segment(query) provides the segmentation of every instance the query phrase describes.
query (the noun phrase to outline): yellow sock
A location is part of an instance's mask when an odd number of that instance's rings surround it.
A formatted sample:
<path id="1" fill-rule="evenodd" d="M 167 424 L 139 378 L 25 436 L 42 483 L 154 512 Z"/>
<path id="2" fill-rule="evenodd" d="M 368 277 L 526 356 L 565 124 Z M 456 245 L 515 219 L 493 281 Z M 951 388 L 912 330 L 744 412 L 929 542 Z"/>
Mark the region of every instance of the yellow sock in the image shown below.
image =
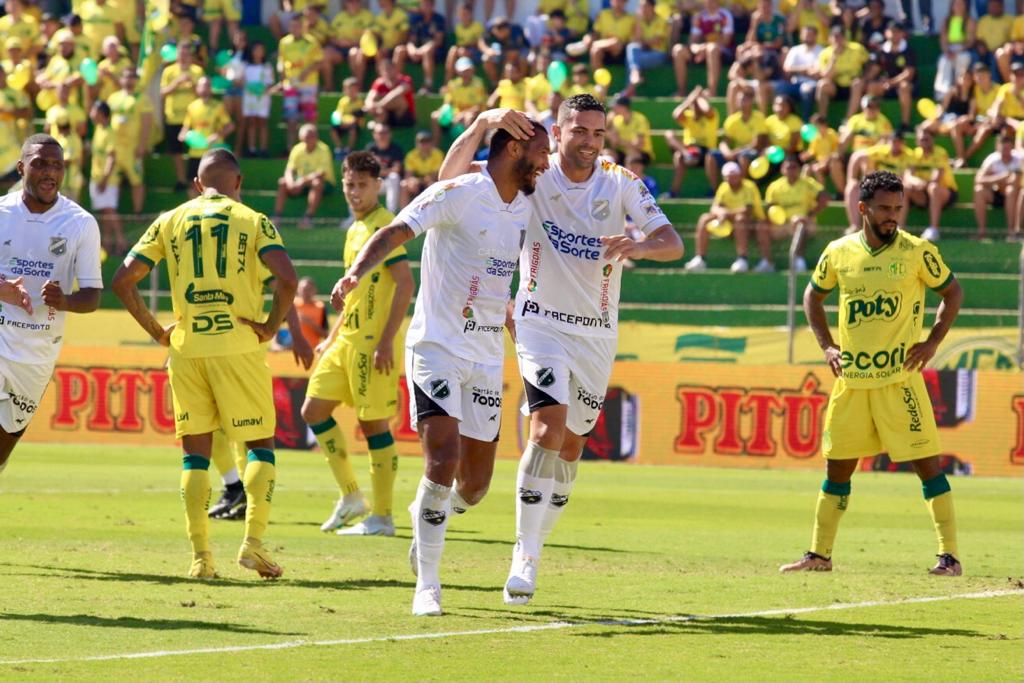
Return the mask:
<path id="1" fill-rule="evenodd" d="M 213 432 L 212 436 L 211 455 L 211 459 L 221 476 L 233 469 L 236 469 L 236 462 L 232 455 L 230 446 L 231 444 L 223 430 L 218 429 Z M 238 470 L 239 475 L 244 469 L 244 465 L 243 468 Z"/>
<path id="2" fill-rule="evenodd" d="M 815 521 L 810 551 L 825 558 L 830 558 L 839 523 L 843 513 L 847 508 L 851 486 L 849 482 L 840 484 L 832 482 L 826 479 L 818 496 L 815 515 Z"/>
<path id="3" fill-rule="evenodd" d="M 243 479 L 247 502 L 245 528 L 245 537 L 260 541 L 268 525 L 275 482 L 276 470 L 274 452 L 268 449 L 254 448 L 249 451 L 248 460 Z"/>
<path id="4" fill-rule="evenodd" d="M 184 504 L 186 516 L 186 529 L 194 553 L 209 552 L 209 542 L 207 510 L 211 492 L 209 473 L 209 460 L 199 455 L 186 455 L 183 459 L 183 469 L 181 477 L 181 497 Z"/>
<path id="5" fill-rule="evenodd" d="M 940 475 L 923 483 L 924 496 L 932 518 L 938 541 L 939 549 L 939 554 L 950 554 L 958 558 L 957 532 L 953 500 L 950 486 L 944 474 Z"/>
<path id="6" fill-rule="evenodd" d="M 367 437 L 370 452 L 370 472 L 373 496 L 372 510 L 374 515 L 392 516 L 393 488 L 398 466 L 398 458 L 392 434 L 388 432 Z"/>
<path id="7" fill-rule="evenodd" d="M 235 441 L 228 441 L 228 449 L 240 477 L 243 475 L 248 463 L 247 450 L 242 443 Z"/>
<path id="8" fill-rule="evenodd" d="M 338 485 L 342 496 L 359 490 L 358 482 L 347 452 L 344 438 L 341 430 L 332 416 L 327 420 L 316 425 L 310 425 Z"/>

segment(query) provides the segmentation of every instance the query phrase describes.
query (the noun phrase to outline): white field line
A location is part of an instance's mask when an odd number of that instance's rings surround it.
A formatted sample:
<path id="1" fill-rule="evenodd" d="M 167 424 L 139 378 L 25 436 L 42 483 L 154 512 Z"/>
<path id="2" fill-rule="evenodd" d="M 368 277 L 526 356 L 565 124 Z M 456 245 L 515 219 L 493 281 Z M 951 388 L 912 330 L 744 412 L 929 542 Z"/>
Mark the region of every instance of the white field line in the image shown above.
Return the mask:
<path id="1" fill-rule="evenodd" d="M 592 627 L 623 626 L 644 626 L 674 623 L 722 620 L 740 618 L 802 614 L 818 612 L 962 600 L 983 599 L 1016 595 L 1024 595 L 1024 591 L 1007 589 L 940 596 L 929 596 L 887 601 L 883 600 L 852 603 L 835 603 L 823 606 L 772 609 L 751 612 L 701 616 L 697 615 L 668 616 L 648 619 L 616 619 L 577 622 L 557 621 L 544 624 L 450 632 L 405 634 L 345 639 L 319 640 L 299 640 L 257 645 L 224 646 L 183 650 L 165 650 L 67 658 L 0 660 L 0 666 L 144 659 L 203 654 L 212 654 L 291 649 L 303 647 L 329 647 L 375 643 L 454 638 L 513 633 L 524 633 Z"/>

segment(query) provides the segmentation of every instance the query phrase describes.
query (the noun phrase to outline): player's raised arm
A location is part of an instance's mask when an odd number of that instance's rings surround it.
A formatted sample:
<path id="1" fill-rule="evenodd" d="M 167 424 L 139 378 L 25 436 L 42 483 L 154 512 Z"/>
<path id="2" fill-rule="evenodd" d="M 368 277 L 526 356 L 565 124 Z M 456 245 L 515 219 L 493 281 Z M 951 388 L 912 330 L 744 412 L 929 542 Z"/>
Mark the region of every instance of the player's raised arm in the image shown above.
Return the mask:
<path id="1" fill-rule="evenodd" d="M 526 140 L 533 136 L 533 128 L 531 120 L 521 112 L 506 108 L 483 111 L 466 130 L 454 141 L 446 155 L 438 175 L 439 180 L 450 179 L 471 171 L 474 156 L 481 145 L 487 131 L 500 128 L 506 130 L 517 140 Z"/>
<path id="2" fill-rule="evenodd" d="M 337 312 L 342 310 L 345 295 L 357 286 L 361 277 L 371 270 L 385 258 L 390 252 L 416 236 L 415 232 L 403 222 L 396 221 L 377 231 L 373 236 L 363 247 L 350 269 L 335 285 L 332 291 L 331 303 Z"/>

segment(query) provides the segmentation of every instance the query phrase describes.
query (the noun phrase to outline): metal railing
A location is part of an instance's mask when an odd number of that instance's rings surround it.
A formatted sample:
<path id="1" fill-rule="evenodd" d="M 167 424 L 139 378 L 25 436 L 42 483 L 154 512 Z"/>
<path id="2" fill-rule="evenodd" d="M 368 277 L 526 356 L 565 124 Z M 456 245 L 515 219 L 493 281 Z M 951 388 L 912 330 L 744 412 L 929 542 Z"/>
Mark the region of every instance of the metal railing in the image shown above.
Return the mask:
<path id="1" fill-rule="evenodd" d="M 795 261 L 798 255 L 797 251 L 802 242 L 807 223 L 801 221 L 793 235 L 788 252 L 789 259 L 788 270 L 787 319 L 787 331 L 788 335 L 787 352 L 788 364 L 794 364 L 794 355 L 796 324 L 796 302 L 797 276 Z"/>

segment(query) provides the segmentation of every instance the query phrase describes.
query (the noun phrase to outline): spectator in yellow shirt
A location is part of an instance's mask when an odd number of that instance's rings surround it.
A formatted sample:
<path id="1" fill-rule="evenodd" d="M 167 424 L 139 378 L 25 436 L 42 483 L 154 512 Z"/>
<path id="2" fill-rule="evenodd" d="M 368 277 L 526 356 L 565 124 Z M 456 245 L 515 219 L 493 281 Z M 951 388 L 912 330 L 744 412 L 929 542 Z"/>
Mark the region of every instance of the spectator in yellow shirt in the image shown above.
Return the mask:
<path id="1" fill-rule="evenodd" d="M 67 81 L 73 88 L 70 99 L 75 102 L 80 101 L 78 86 L 83 82 L 83 78 L 74 64 L 75 42 L 74 36 L 70 31 L 63 29 L 54 36 L 58 39 L 58 53 L 51 57 L 42 72 L 36 75 L 36 84 L 39 90 L 36 96 L 36 103 L 40 110 L 46 111 L 57 102 L 57 89 L 62 82 Z"/>
<path id="2" fill-rule="evenodd" d="M 712 187 L 716 187 L 719 181 L 718 172 L 726 162 L 734 161 L 739 164 L 741 172 L 745 175 L 751 161 L 758 157 L 768 145 L 768 131 L 764 114 L 754 108 L 753 94 L 745 92 L 740 94 L 740 110 L 726 118 L 722 128 L 726 139 L 720 141 L 718 149 L 712 152 L 713 162 L 708 177 Z"/>
<path id="3" fill-rule="evenodd" d="M 1009 43 L 1013 24 L 1013 18 L 1005 13 L 1003 0 L 987 0 L 987 13 L 977 20 L 976 35 L 977 39 L 973 48 L 980 59 L 990 66 L 994 65 L 996 51 Z"/>
<path id="4" fill-rule="evenodd" d="M 630 153 L 640 153 L 644 158 L 644 164 L 653 162 L 654 154 L 650 131 L 650 122 L 644 114 L 632 110 L 630 97 L 621 95 L 615 99 L 609 119 L 606 145 L 610 146 L 616 153 L 617 159 L 621 164 Z"/>
<path id="5" fill-rule="evenodd" d="M 701 215 L 696 226 L 695 248 L 696 254 L 685 266 L 686 271 L 697 272 L 705 270 L 707 266 L 705 261 L 710 236 L 709 225 L 714 220 L 720 225 L 727 222 L 733 226 L 732 231 L 737 257 L 729 269 L 734 273 L 745 273 L 749 271 L 748 252 L 749 237 L 751 233 L 759 234 L 768 228 L 759 190 L 752 180 L 745 178 L 739 164 L 730 161 L 722 169 L 725 180 L 717 189 L 710 211 Z M 761 243 L 762 258 L 770 259 L 770 236 L 767 241 L 767 253 Z"/>
<path id="6" fill-rule="evenodd" d="M 437 180 L 437 176 L 444 159 L 444 154 L 435 145 L 430 132 L 420 130 L 415 136 L 415 148 L 406 154 L 404 161 L 404 177 L 401 182 L 400 206 L 404 207 L 428 187 Z"/>
<path id="7" fill-rule="evenodd" d="M 85 0 L 79 7 L 77 12 L 82 19 L 83 29 L 83 35 L 88 39 L 89 55 L 92 59 L 97 60 L 101 59 L 102 45 L 103 39 L 110 35 L 116 35 L 123 43 L 125 36 L 125 32 L 116 8 L 105 0 Z"/>
<path id="8" fill-rule="evenodd" d="M 634 30 L 636 23 L 636 17 L 626 11 L 626 0 L 610 0 L 610 8 L 601 11 L 595 20 L 591 33 L 584 37 L 583 41 L 589 53 L 591 70 L 595 70 L 603 67 L 606 61 L 617 64 L 624 63 L 626 46 L 634 37 Z"/>
<path id="9" fill-rule="evenodd" d="M 463 57 L 469 58 L 471 62 L 480 62 L 481 54 L 478 44 L 484 33 L 484 26 L 474 19 L 474 6 L 472 0 L 459 4 L 457 22 L 453 28 L 455 38 L 454 43 L 449 49 L 446 57 L 445 68 L 445 81 L 450 82 L 455 76 L 456 70 L 456 62 Z"/>
<path id="10" fill-rule="evenodd" d="M 99 79 L 96 85 L 90 87 L 92 99 L 105 101 L 111 94 L 119 88 L 120 76 L 124 69 L 132 67 L 134 63 L 128 56 L 119 39 L 115 36 L 108 36 L 103 41 L 102 53 L 104 58 L 98 62 Z"/>
<path id="11" fill-rule="evenodd" d="M 177 60 L 163 69 L 160 80 L 160 94 L 163 101 L 165 150 L 172 158 L 176 175 L 175 192 L 185 191 L 189 186 L 183 154 L 185 149 L 179 138 L 179 134 L 189 105 L 195 99 L 197 83 L 204 73 L 202 67 L 193 63 L 192 49 L 186 44 L 177 46 Z"/>
<path id="12" fill-rule="evenodd" d="M 851 234 L 860 229 L 859 224 L 860 216 L 858 208 L 859 196 L 858 188 L 861 179 L 869 173 L 875 171 L 889 171 L 902 178 L 907 170 L 914 166 L 914 155 L 903 142 L 903 138 L 893 130 L 885 135 L 881 142 L 851 155 L 848 166 L 847 183 L 845 191 L 845 203 L 849 226 L 846 234 Z M 899 222 L 900 226 L 906 226 L 906 219 L 910 203 L 904 200 Z"/>
<path id="13" fill-rule="evenodd" d="M 392 59 L 395 48 L 406 43 L 408 39 L 410 22 L 408 15 L 402 8 L 396 6 L 395 0 L 379 0 L 379 11 L 375 17 L 374 29 L 379 39 L 378 60 L 385 58 Z"/>
<path id="14" fill-rule="evenodd" d="M 755 268 L 755 272 L 772 272 L 774 268 L 770 254 L 770 241 L 793 237 L 801 226 L 804 228 L 795 250 L 794 268 L 799 273 L 807 272 L 807 264 L 804 256 L 807 239 L 815 234 L 817 226 L 815 218 L 827 205 L 828 196 L 820 183 L 810 175 L 801 175 L 801 166 L 797 156 L 790 153 L 782 163 L 782 176 L 770 184 L 766 190 L 765 201 L 767 207 L 779 206 L 786 212 L 783 224 L 767 223 L 767 230 L 762 231 L 769 241 L 768 256 L 763 258 Z M 760 243 L 764 238 L 760 232 L 758 238 Z"/>
<path id="15" fill-rule="evenodd" d="M 666 65 L 670 59 L 669 51 L 671 27 L 670 22 L 656 12 L 657 0 L 641 0 L 639 13 L 631 40 L 626 46 L 625 57 L 629 79 L 629 84 L 625 93 L 635 95 L 636 88 L 643 82 L 643 71 Z"/>
<path id="16" fill-rule="evenodd" d="M 330 23 L 330 39 L 323 47 L 328 69 L 332 70 L 337 65 L 347 60 L 351 72 L 361 90 L 365 80 L 367 60 L 360 47 L 360 42 L 364 33 L 372 29 L 374 25 L 374 15 L 358 0 L 345 0 L 342 8 Z"/>
<path id="17" fill-rule="evenodd" d="M 56 119 L 57 131 L 53 137 L 57 140 L 63 149 L 65 166 L 64 181 L 60 192 L 78 203 L 84 182 L 84 177 L 82 169 L 84 154 L 82 139 L 73 129 L 69 118 L 66 114 Z"/>
<path id="18" fill-rule="evenodd" d="M 1024 60 L 1024 15 L 1019 14 L 1014 17 L 1010 32 L 1009 42 L 996 50 L 995 56 L 1000 76 L 1005 83 L 1011 80 L 1010 67 L 1013 62 Z"/>
<path id="19" fill-rule="evenodd" d="M 442 127 L 447 130 L 458 126 L 464 129 L 470 126 L 482 110 L 488 98 L 482 79 L 475 75 L 473 61 L 468 57 L 460 57 L 456 62 L 455 66 L 457 77 L 449 82 L 444 88 L 443 104 L 451 107 L 452 111 L 451 121 L 444 126 L 441 125 L 441 108 L 432 113 L 431 118 L 434 140 L 440 140 Z"/>
<path id="20" fill-rule="evenodd" d="M 295 16 L 289 23 L 290 34 L 280 40 L 278 51 L 278 72 L 282 75 L 285 82 L 283 89 L 283 117 L 287 124 L 287 145 L 293 146 L 300 119 L 308 123 L 315 123 L 317 119 L 317 102 L 320 71 L 324 56 L 321 46 L 312 36 L 304 32 L 304 22 L 301 16 Z"/>
<path id="21" fill-rule="evenodd" d="M 905 204 L 928 209 L 929 225 L 922 234 L 923 238 L 933 242 L 938 241 L 940 236 L 939 230 L 942 212 L 957 201 L 958 192 L 948 153 L 944 148 L 935 146 L 933 133 L 919 128 L 917 135 L 917 147 L 913 152 L 912 167 L 903 175 Z"/>
<path id="22" fill-rule="evenodd" d="M 21 147 L 25 136 L 20 123 L 30 121 L 32 112 L 30 102 L 25 94 L 8 86 L 6 72 L 0 67 L 0 190 L 5 191 L 21 179 L 16 167 L 21 157 Z"/>
<path id="23" fill-rule="evenodd" d="M 91 209 L 97 216 L 101 229 L 102 246 L 110 253 L 118 255 L 125 253 L 127 244 L 123 234 L 122 224 L 118 208 L 120 182 L 116 170 L 115 138 L 110 125 L 111 111 L 106 102 L 98 101 L 93 105 L 90 114 L 93 125 L 89 188 Z"/>
<path id="24" fill-rule="evenodd" d="M 858 43 L 847 40 L 843 26 L 838 24 L 832 26 L 829 33 L 831 43 L 823 49 L 819 57 L 819 66 L 816 76 L 818 81 L 816 96 L 819 114 L 827 115 L 829 102 L 833 99 L 848 101 L 847 119 L 854 114 L 855 102 L 849 102 L 852 82 L 861 75 L 869 59 L 869 53 Z"/>
<path id="25" fill-rule="evenodd" d="M 339 99 L 335 111 L 332 115 L 332 128 L 331 133 L 334 146 L 334 156 L 336 160 L 344 157 L 349 151 L 353 150 L 357 141 L 359 131 L 365 121 L 364 100 L 360 92 L 358 80 L 354 77 L 350 76 L 343 81 L 343 95 Z"/>
<path id="26" fill-rule="evenodd" d="M 673 151 L 674 175 L 666 198 L 679 197 L 683 180 L 687 168 L 702 166 L 709 179 L 717 170 L 710 152 L 718 147 L 718 132 L 720 117 L 717 110 L 710 104 L 708 91 L 698 85 L 673 112 L 673 117 L 683 130 L 681 141 L 673 131 L 665 131 L 666 141 Z"/>
<path id="27" fill-rule="evenodd" d="M 29 58 L 35 57 L 39 50 L 40 26 L 36 19 L 25 11 L 25 6 L 22 0 L 6 0 L 5 5 L 6 15 L 0 18 L 0 45 L 12 39 L 17 39 L 25 56 Z"/>
<path id="28" fill-rule="evenodd" d="M 189 104 L 179 135 L 179 140 L 188 146 L 188 165 L 187 174 L 193 181 L 188 193 L 192 198 L 199 195 L 195 180 L 198 176 L 200 158 L 211 146 L 224 143 L 235 127 L 222 102 L 213 99 L 211 80 L 205 76 L 199 79 L 196 89 L 197 98 Z M 190 133 L 201 136 L 205 144 L 188 144 Z"/>
<path id="29" fill-rule="evenodd" d="M 523 71 L 517 61 L 510 61 L 505 64 L 504 72 L 505 78 L 499 81 L 497 86 L 488 99 L 487 104 L 488 108 L 500 107 L 514 109 L 522 112 L 525 108 L 525 95 L 526 83 L 523 76 Z"/>
<path id="30" fill-rule="evenodd" d="M 87 132 L 87 124 L 85 110 L 79 105 L 69 100 L 72 88 L 67 81 L 58 86 L 58 103 L 47 110 L 45 116 L 47 132 L 56 138 L 58 132 L 58 121 L 63 118 L 67 119 L 70 127 L 82 140 Z"/>
<path id="31" fill-rule="evenodd" d="M 780 95 L 773 99 L 773 113 L 767 117 L 766 122 L 770 144 L 778 146 L 788 153 L 794 153 L 799 151 L 803 144 L 800 132 L 803 124 L 802 120 L 795 114 L 792 100 L 787 97 Z"/>
<path id="32" fill-rule="evenodd" d="M 273 221 L 277 223 L 288 198 L 307 193 L 307 206 L 303 218 L 299 225 L 302 230 L 310 228 L 323 197 L 335 183 L 332 154 L 327 144 L 319 140 L 316 125 L 308 123 L 302 126 L 299 132 L 300 142 L 293 147 L 289 155 L 284 175 L 278 182 Z"/>
<path id="33" fill-rule="evenodd" d="M 840 146 L 844 150 L 851 146 L 853 151 L 864 150 L 876 144 L 886 135 L 890 134 L 894 130 L 890 120 L 880 111 L 880 99 L 866 94 L 861 101 L 862 111 L 848 118 L 846 122 L 840 129 Z"/>
<path id="34" fill-rule="evenodd" d="M 809 122 L 817 129 L 817 134 L 808 145 L 808 149 L 800 154 L 801 161 L 805 164 L 806 171 L 824 185 L 827 172 L 837 193 L 841 192 L 845 187 L 845 173 L 838 132 L 829 126 L 826 118 L 819 114 L 814 114 Z"/>
<path id="35" fill-rule="evenodd" d="M 142 213 L 145 201 L 146 188 L 143 179 L 143 159 L 149 148 L 149 138 L 153 124 L 153 106 L 150 101 L 148 95 L 138 92 L 138 76 L 135 69 L 131 67 L 124 70 L 121 81 L 121 89 L 113 93 L 107 102 L 111 110 L 111 122 L 115 143 L 115 150 L 118 175 L 127 180 L 132 189 L 132 197 L 133 209 L 136 214 Z"/>

